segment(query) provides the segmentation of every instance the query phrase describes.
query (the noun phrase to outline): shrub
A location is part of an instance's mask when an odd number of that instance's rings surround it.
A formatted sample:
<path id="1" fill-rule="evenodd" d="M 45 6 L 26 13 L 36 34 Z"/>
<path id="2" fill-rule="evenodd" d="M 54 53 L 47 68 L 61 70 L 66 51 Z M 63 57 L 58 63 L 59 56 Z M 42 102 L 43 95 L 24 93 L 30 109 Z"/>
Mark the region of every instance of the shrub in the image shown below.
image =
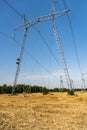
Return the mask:
<path id="1" fill-rule="evenodd" d="M 44 95 L 48 94 L 48 90 L 45 86 L 43 89 L 43 95 Z"/>
<path id="2" fill-rule="evenodd" d="M 70 96 L 74 95 L 74 90 L 69 90 L 67 91 L 68 95 L 72 95 Z"/>

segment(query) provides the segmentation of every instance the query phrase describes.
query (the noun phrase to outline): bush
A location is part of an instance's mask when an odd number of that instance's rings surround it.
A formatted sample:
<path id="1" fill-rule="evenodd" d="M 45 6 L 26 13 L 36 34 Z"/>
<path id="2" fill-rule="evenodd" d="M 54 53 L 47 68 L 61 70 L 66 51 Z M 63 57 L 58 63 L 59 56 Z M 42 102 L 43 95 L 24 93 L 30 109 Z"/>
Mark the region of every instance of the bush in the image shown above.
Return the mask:
<path id="1" fill-rule="evenodd" d="M 72 95 L 70 96 L 74 95 L 74 90 L 69 90 L 67 91 L 68 95 Z"/>
<path id="2" fill-rule="evenodd" d="M 43 95 L 44 95 L 48 94 L 48 90 L 45 86 L 43 89 Z"/>

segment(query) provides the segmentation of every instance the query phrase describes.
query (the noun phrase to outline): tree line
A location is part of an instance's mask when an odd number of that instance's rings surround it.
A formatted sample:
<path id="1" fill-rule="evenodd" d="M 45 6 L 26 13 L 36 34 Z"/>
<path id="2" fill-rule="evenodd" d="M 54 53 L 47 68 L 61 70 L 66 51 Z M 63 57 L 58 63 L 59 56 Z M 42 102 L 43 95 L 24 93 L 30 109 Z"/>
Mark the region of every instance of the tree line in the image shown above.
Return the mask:
<path id="1" fill-rule="evenodd" d="M 15 93 L 24 93 L 22 92 L 31 93 L 40 93 L 47 94 L 49 92 L 67 92 L 70 90 L 66 88 L 53 88 L 49 89 L 43 86 L 33 85 L 35 86 L 21 84 L 18 84 L 15 88 Z M 11 94 L 12 92 L 12 87 L 13 86 L 9 85 L 3 84 L 5 85 L 0 86 L 0 94 Z M 79 89 L 74 89 L 74 91 L 80 91 L 83 89 L 77 88 Z"/>

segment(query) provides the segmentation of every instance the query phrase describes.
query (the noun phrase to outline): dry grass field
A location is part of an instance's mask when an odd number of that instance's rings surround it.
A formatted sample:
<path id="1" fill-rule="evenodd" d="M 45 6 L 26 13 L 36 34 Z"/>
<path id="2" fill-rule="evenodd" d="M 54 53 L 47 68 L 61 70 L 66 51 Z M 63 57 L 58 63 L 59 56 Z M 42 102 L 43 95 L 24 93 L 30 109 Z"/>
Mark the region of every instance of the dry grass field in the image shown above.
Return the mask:
<path id="1" fill-rule="evenodd" d="M 0 95 L 0 130 L 87 130 L 87 92 L 77 92 L 76 95 L 72 96 L 67 95 L 67 93 L 50 93 L 47 95 L 42 95 L 41 93 L 35 94 L 27 94 L 25 98 L 21 95 L 11 96 L 13 95 L 3 95 L 5 94 Z"/>

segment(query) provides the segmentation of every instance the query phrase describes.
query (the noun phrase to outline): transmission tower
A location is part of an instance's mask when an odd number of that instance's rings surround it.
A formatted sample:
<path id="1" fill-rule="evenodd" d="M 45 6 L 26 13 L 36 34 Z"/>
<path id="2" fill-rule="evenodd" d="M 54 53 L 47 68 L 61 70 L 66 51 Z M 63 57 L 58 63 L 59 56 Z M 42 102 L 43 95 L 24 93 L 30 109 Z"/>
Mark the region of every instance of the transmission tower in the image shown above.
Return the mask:
<path id="1" fill-rule="evenodd" d="M 63 88 L 63 84 L 62 75 L 60 75 L 60 91 L 62 91 L 64 87 Z"/>
<path id="2" fill-rule="evenodd" d="M 56 18 L 61 16 L 64 15 L 64 14 L 69 12 L 71 10 L 66 9 L 68 10 L 64 10 L 59 12 L 55 12 L 54 10 L 55 6 L 55 2 L 53 2 L 51 8 L 51 12 L 50 14 L 39 17 L 30 21 L 27 21 L 25 17 L 24 18 L 24 25 L 20 26 L 14 29 L 16 30 L 14 31 L 19 30 L 23 30 L 24 28 L 23 42 L 22 40 L 21 48 L 20 52 L 19 57 L 17 60 L 17 68 L 15 77 L 14 84 L 12 91 L 13 94 L 15 92 L 15 88 L 17 84 L 18 77 L 20 69 L 21 61 L 22 61 L 23 53 L 25 45 L 25 42 L 27 34 L 28 28 L 32 27 L 36 24 L 41 22 L 52 21 L 52 25 L 56 41 L 58 46 L 59 52 L 63 67 L 65 74 L 67 78 L 68 87 L 71 89 L 72 89 L 72 86 L 68 70 L 65 59 L 61 43 L 60 44 L 60 40 L 57 32 L 56 26 L 54 21 Z"/>
<path id="3" fill-rule="evenodd" d="M 85 78 L 84 80 L 84 75 L 86 75 L 87 73 L 82 73 L 82 90 L 85 90 L 86 89 Z"/>
<path id="4" fill-rule="evenodd" d="M 74 82 L 71 78 L 72 90 L 74 90 Z"/>

